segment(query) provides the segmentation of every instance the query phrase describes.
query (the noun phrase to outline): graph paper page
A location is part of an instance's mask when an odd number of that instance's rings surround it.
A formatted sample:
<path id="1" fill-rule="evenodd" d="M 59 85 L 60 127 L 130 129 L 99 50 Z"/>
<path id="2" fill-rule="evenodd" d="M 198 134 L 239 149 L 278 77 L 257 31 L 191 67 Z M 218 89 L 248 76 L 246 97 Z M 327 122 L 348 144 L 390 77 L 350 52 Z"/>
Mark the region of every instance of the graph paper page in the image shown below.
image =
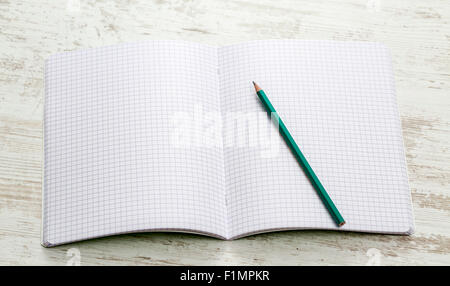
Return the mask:
<path id="1" fill-rule="evenodd" d="M 264 110 L 252 85 L 252 81 L 257 82 L 264 90 L 332 199 L 346 220 L 346 225 L 338 228 L 282 138 L 265 131 L 269 122 L 267 116 L 261 120 L 257 120 L 259 141 L 255 143 L 252 123 L 250 129 L 231 127 L 229 118 L 224 124 L 224 152 L 226 175 L 229 235 L 233 238 L 243 235 L 270 230 L 298 228 L 335 229 L 370 232 L 411 233 L 413 226 L 412 210 L 399 117 L 396 102 L 391 64 L 387 50 L 379 44 L 345 42 L 272 40 L 246 43 L 220 48 L 219 54 L 221 107 L 223 114 L 247 114 L 239 120 L 249 122 Z M 248 145 L 243 144 L 242 136 L 248 136 Z"/>
<path id="2" fill-rule="evenodd" d="M 162 230 L 177 230 L 199 232 L 225 237 L 226 231 L 223 155 L 220 145 L 205 148 L 192 138 L 202 138 L 203 130 L 195 125 L 181 124 L 188 122 L 183 116 L 190 116 L 194 110 L 219 111 L 219 99 L 217 95 L 217 48 L 172 41 L 156 41 L 142 44 L 129 44 L 61 54 L 52 57 L 46 62 L 45 145 L 44 204 L 43 245 L 47 246 L 113 234 L 141 231 Z"/>

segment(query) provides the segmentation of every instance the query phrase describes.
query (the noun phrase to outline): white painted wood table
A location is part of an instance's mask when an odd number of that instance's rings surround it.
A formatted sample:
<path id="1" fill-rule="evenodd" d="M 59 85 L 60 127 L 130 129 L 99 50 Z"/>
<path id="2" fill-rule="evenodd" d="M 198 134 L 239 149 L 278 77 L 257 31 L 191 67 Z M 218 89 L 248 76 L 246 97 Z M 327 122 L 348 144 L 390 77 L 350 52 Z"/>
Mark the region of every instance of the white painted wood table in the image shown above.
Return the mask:
<path id="1" fill-rule="evenodd" d="M 323 264 L 327 265 L 404 264 L 450 264 L 450 1 L 425 1 L 350 0 L 338 1 L 249 0 L 157 1 L 49 1 L 2 0 L 0 4 L 0 265 L 24 265 L 41 264 L 64 265 L 78 259 L 82 265 L 133 265 L 137 264 L 160 265 L 208 264 L 281 265 Z M 390 47 L 393 55 L 398 100 L 403 128 L 416 225 L 416 233 L 412 236 L 399 236 L 333 232 L 329 231 L 298 231 L 264 234 L 232 241 L 225 241 L 196 235 L 157 233 L 132 234 L 98 239 L 47 249 L 40 246 L 41 202 L 43 83 L 43 62 L 49 55 L 58 52 L 125 42 L 153 39 L 181 39 L 219 45 L 255 39 L 287 38 L 380 41 Z"/>

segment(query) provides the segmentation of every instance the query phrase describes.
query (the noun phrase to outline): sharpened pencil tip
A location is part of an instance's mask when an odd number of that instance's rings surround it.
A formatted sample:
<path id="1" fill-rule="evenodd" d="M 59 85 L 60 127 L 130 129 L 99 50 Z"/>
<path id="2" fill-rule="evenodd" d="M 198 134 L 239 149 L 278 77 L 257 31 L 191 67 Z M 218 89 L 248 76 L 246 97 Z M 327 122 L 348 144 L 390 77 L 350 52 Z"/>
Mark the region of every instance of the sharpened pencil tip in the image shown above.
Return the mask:
<path id="1" fill-rule="evenodd" d="M 252 82 L 255 88 L 256 92 L 260 91 L 261 89 L 253 80 Z"/>

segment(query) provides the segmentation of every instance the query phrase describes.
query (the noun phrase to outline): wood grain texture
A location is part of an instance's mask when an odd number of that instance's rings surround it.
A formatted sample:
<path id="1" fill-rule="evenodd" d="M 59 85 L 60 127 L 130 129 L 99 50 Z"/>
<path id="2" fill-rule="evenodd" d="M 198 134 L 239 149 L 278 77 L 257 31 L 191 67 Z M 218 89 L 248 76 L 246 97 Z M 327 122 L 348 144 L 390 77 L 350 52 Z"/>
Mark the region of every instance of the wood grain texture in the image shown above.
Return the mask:
<path id="1" fill-rule="evenodd" d="M 79 248 L 82 265 L 137 264 L 160 265 L 209 264 L 280 265 L 355 265 L 374 264 L 393 265 L 416 264 L 421 265 L 450 264 L 450 27 L 450 1 L 441 0 L 420 1 L 354 0 L 334 1 L 252 0 L 154 1 L 49 1 L 0 0 L 0 265 L 25 265 L 40 264 L 63 265 L 68 261 L 67 249 Z M 401 115 L 416 224 L 416 233 L 411 237 L 322 231 L 296 231 L 265 234 L 232 241 L 224 241 L 195 235 L 155 233 L 123 235 L 81 242 L 49 249 L 40 247 L 41 202 L 43 83 L 43 60 L 53 53 L 125 42 L 153 39 L 180 39 L 218 45 L 267 38 L 321 39 L 379 41 L 390 47 L 393 56 L 398 102 Z"/>

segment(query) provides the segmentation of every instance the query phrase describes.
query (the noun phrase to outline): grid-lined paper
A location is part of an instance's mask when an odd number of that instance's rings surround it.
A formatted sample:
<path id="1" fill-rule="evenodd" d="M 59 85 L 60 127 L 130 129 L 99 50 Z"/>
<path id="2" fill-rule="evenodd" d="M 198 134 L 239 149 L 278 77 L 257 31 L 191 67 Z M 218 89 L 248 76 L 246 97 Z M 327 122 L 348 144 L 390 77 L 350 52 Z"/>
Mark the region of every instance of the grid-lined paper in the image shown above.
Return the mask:
<path id="1" fill-rule="evenodd" d="M 410 233 L 413 227 L 411 203 L 400 125 L 396 102 L 391 64 L 387 50 L 381 44 L 342 42 L 274 40 L 247 43 L 220 48 L 219 57 L 222 112 L 260 112 L 264 110 L 250 82 L 255 81 L 262 87 L 346 221 L 340 229 L 369 232 Z M 252 233 L 278 229 L 303 228 L 338 229 L 331 217 L 282 138 L 278 136 L 278 155 L 264 156 L 269 148 L 261 145 L 244 148 L 224 148 L 226 172 L 229 236 L 233 238 Z M 224 129 L 224 141 L 236 136 L 236 129 Z M 267 119 L 257 124 L 266 124 L 271 122 Z M 245 128 L 237 131 L 245 134 Z"/>
<path id="2" fill-rule="evenodd" d="M 207 46 L 169 41 L 156 41 L 143 44 L 130 44 L 62 54 L 51 57 L 46 63 L 45 144 L 44 207 L 43 244 L 47 246 L 118 233 L 155 230 L 177 230 L 194 231 L 224 237 L 226 233 L 224 178 L 222 150 L 218 148 L 204 148 L 193 145 L 189 148 L 180 148 L 172 141 L 173 115 L 183 111 L 189 113 L 198 106 L 210 111 L 219 111 L 219 100 L 217 96 L 217 49 Z M 193 134 L 200 132 L 193 125 L 189 125 Z"/>
<path id="3" fill-rule="evenodd" d="M 273 40 L 253 42 L 219 48 L 177 41 L 156 41 L 138 44 L 130 44 L 62 54 L 51 57 L 46 63 L 45 142 L 43 225 L 43 244 L 47 246 L 120 233 L 144 231 L 179 231 L 201 233 L 227 239 L 264 231 L 283 229 L 338 229 L 292 154 L 267 117 L 251 83 L 255 80 L 265 91 L 319 178 L 347 222 L 342 230 L 407 234 L 413 231 L 413 218 L 401 132 L 389 56 L 385 48 L 379 44 L 313 41 Z M 174 130 L 179 129 L 204 140 L 205 126 L 184 124 L 191 120 L 173 121 L 173 115 L 180 113 L 196 116 L 197 108 L 223 115 L 222 141 L 217 145 L 174 145 Z M 238 128 L 229 124 L 236 115 L 251 128 Z M 260 140 L 232 142 L 237 137 L 255 136 L 255 129 Z M 245 119 L 258 118 L 256 127 Z"/>

